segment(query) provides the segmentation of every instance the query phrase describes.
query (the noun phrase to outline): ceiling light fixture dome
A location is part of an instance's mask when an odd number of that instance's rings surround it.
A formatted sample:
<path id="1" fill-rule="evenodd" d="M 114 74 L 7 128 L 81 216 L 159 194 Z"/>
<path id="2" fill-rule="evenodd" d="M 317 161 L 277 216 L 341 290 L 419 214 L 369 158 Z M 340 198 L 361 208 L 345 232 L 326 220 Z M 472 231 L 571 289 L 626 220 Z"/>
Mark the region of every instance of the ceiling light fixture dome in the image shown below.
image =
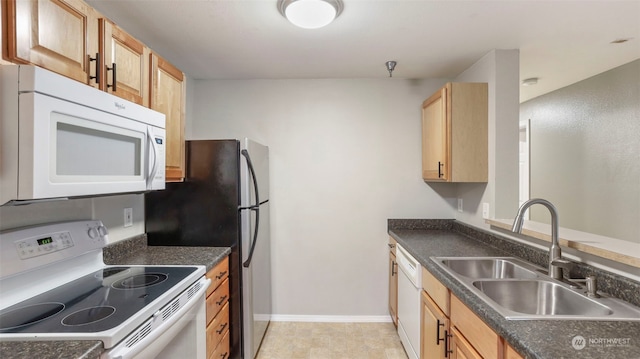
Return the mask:
<path id="1" fill-rule="evenodd" d="M 341 13 L 343 6 L 341 0 L 279 0 L 278 7 L 280 12 L 285 17 L 293 24 L 299 27 L 309 29 L 314 29 L 323 27 L 329 24 Z"/>

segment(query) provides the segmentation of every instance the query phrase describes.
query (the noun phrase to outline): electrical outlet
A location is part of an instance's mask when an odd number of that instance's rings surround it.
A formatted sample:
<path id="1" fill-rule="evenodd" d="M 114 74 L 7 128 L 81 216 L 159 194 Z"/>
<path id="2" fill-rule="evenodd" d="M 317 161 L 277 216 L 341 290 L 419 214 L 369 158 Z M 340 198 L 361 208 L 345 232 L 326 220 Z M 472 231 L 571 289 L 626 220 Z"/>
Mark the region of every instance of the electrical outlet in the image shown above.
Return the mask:
<path id="1" fill-rule="evenodd" d="M 133 219 L 132 208 L 124 208 L 124 227 L 128 227 L 132 226 L 133 222 Z"/>
<path id="2" fill-rule="evenodd" d="M 482 215 L 483 219 L 489 219 L 490 213 L 489 215 L 490 210 L 490 206 L 489 203 L 483 203 L 482 206 Z"/>
<path id="3" fill-rule="evenodd" d="M 463 212 L 463 200 L 462 198 L 458 198 L 457 201 L 457 208 L 458 212 Z"/>

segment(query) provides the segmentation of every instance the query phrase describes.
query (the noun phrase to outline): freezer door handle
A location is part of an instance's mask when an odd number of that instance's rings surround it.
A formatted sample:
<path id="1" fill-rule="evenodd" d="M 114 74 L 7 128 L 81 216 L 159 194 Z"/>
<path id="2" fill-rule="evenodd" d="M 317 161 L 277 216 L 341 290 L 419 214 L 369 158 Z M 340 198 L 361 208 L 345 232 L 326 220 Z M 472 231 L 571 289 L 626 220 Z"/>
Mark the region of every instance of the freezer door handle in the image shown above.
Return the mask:
<path id="1" fill-rule="evenodd" d="M 258 234 L 259 222 L 259 215 L 260 211 L 259 207 L 261 203 L 259 198 L 258 185 L 253 165 L 249 154 L 247 150 L 243 149 L 241 153 L 246 159 L 248 168 L 251 175 L 252 180 L 254 188 L 255 194 L 256 203 L 247 207 L 240 207 L 239 210 L 244 210 L 249 209 L 256 212 L 256 218 L 254 228 L 253 239 L 251 243 L 251 246 L 247 260 L 243 263 L 243 267 L 248 268 L 250 265 L 255 248 Z"/>

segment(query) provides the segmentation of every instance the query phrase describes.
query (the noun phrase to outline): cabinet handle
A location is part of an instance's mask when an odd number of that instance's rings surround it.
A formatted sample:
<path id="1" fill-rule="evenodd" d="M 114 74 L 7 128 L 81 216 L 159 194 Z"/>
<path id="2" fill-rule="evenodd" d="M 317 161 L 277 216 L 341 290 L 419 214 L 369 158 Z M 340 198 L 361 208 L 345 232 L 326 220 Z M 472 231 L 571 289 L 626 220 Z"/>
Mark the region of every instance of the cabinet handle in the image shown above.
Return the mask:
<path id="1" fill-rule="evenodd" d="M 397 273 L 395 269 L 396 269 L 397 263 L 394 261 L 392 261 L 392 270 L 391 275 L 392 277 L 396 275 Z"/>
<path id="2" fill-rule="evenodd" d="M 225 295 L 220 299 L 221 300 L 215 303 L 219 306 L 226 301 L 227 297 L 227 295 Z"/>
<path id="3" fill-rule="evenodd" d="M 451 350 L 449 350 L 450 342 L 449 338 L 453 337 L 451 336 L 453 335 L 449 334 L 447 330 L 445 330 L 444 347 L 444 355 L 446 359 L 449 356 L 447 355 L 454 352 Z"/>
<path id="4" fill-rule="evenodd" d="M 89 76 L 89 79 L 95 79 L 95 83 L 98 84 L 100 83 L 100 72 L 101 68 L 100 63 L 100 58 L 99 53 L 96 53 L 96 56 L 97 57 L 93 58 L 89 55 L 88 55 L 90 63 L 91 62 L 95 61 L 96 62 L 95 71 L 95 76 Z"/>
<path id="5" fill-rule="evenodd" d="M 441 326 L 444 327 L 444 323 L 441 323 L 439 319 L 438 318 L 437 323 L 436 344 L 437 345 L 439 345 L 440 341 L 445 341 L 446 343 L 446 330 L 445 333 L 445 338 L 440 338 L 440 328 Z M 446 347 L 446 344 L 445 345 Z"/>
<path id="6" fill-rule="evenodd" d="M 107 84 L 107 88 L 113 88 L 113 92 L 116 92 L 117 90 L 116 68 L 116 63 L 112 63 L 112 67 L 106 67 L 107 71 L 112 71 L 112 83 L 111 85 Z"/>
<path id="7" fill-rule="evenodd" d="M 441 168 L 444 164 L 439 161 L 438 162 L 438 178 L 442 177 L 443 173 L 442 174 Z"/>
<path id="8" fill-rule="evenodd" d="M 220 334 L 224 331 L 228 324 L 226 323 L 225 323 L 222 325 L 221 326 L 219 330 L 216 330 L 217 333 Z"/>
<path id="9" fill-rule="evenodd" d="M 223 271 L 225 272 L 220 272 L 219 275 L 217 275 L 214 277 L 218 280 L 224 277 L 227 273 L 227 271 Z"/>

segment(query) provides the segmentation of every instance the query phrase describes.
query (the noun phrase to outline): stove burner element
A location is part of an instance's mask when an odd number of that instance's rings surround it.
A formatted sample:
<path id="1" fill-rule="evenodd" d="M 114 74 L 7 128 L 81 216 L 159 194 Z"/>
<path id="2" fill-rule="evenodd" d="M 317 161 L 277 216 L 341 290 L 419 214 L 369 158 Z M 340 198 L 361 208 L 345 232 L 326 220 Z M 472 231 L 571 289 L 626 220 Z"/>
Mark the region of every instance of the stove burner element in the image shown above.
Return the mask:
<path id="1" fill-rule="evenodd" d="M 146 273 L 132 276 L 125 279 L 112 284 L 113 288 L 120 289 L 133 289 L 152 286 L 160 283 L 165 281 L 169 277 L 165 274 L 161 273 Z"/>
<path id="2" fill-rule="evenodd" d="M 93 307 L 81 310 L 71 314 L 65 317 L 62 321 L 62 325 L 73 326 L 77 326 L 89 324 L 102 320 L 112 315 L 117 310 L 113 307 L 109 306 L 104 306 L 102 307 Z"/>
<path id="3" fill-rule="evenodd" d="M 4 330 L 17 328 L 36 323 L 55 315 L 60 312 L 65 308 L 64 304 L 57 302 L 49 302 L 45 303 L 41 303 L 18 308 L 4 313 L 0 313 L 0 330 Z"/>

